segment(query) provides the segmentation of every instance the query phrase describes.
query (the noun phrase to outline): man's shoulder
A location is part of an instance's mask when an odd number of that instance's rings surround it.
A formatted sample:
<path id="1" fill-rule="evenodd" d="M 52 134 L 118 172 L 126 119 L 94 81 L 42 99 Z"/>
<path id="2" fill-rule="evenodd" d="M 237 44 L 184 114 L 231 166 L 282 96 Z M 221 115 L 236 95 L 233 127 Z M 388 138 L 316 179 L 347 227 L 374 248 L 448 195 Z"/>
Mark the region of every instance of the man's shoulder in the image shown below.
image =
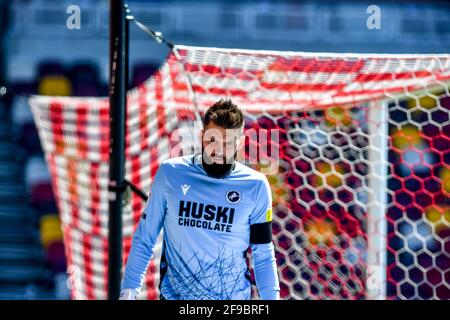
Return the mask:
<path id="1" fill-rule="evenodd" d="M 262 173 L 246 165 L 239 162 L 236 162 L 237 172 L 238 175 L 247 180 L 252 180 L 264 183 L 266 180 L 267 182 L 267 177 Z"/>
<path id="2" fill-rule="evenodd" d="M 178 169 L 184 168 L 191 167 L 193 163 L 193 155 L 189 155 L 185 156 L 182 156 L 170 158 L 163 161 L 162 160 L 161 166 L 167 168 L 175 169 L 180 168 Z"/>

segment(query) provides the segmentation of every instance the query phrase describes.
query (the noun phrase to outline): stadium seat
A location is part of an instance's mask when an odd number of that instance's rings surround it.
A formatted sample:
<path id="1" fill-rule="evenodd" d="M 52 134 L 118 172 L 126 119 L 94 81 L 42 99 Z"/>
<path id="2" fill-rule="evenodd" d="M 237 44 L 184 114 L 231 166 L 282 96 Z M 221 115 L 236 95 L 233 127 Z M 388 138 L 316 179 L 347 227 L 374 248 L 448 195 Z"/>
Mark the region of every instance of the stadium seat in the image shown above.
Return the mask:
<path id="1" fill-rule="evenodd" d="M 9 162 L 3 161 L 5 162 L 0 162 L 0 181 L 8 182 L 9 183 L 16 180 L 19 175 L 20 177 L 21 171 L 21 167 L 16 163 Z"/>
<path id="2" fill-rule="evenodd" d="M 67 285 L 69 278 L 69 277 L 65 270 L 64 272 L 57 273 L 55 276 L 55 299 L 62 300 L 66 300 L 70 299 L 70 291 Z"/>
<path id="3" fill-rule="evenodd" d="M 21 244 L 9 244 L 7 245 L 0 245 L 0 266 L 3 262 L 8 261 L 8 263 L 17 262 L 22 262 L 23 259 L 29 263 L 34 260 L 38 262 L 41 258 L 42 252 L 37 245 Z"/>
<path id="4" fill-rule="evenodd" d="M 44 183 L 38 183 L 32 186 L 30 192 L 30 202 L 33 208 L 40 214 L 45 214 L 49 212 L 57 212 L 57 209 L 55 201 L 51 183 L 42 182 Z"/>
<path id="5" fill-rule="evenodd" d="M 44 260 L 45 256 L 41 246 L 38 231 L 38 221 L 36 213 L 29 208 L 29 202 L 27 198 L 28 189 L 24 178 L 25 159 L 28 154 L 32 155 L 41 152 L 39 139 L 34 124 L 31 111 L 28 106 L 26 96 L 15 96 L 12 101 L 13 105 L 10 112 L 0 104 L 0 299 L 18 299 L 52 297 L 52 292 L 38 284 L 48 277 L 49 271 L 44 268 Z M 13 85 L 13 93 L 28 95 L 36 93 L 36 87 L 34 83 L 22 82 Z M 34 181 L 40 180 L 49 184 L 48 177 L 42 177 L 45 171 L 41 163 L 41 168 L 37 165 L 31 166 L 31 170 L 36 170 L 29 180 Z M 44 209 L 54 213 L 56 211 L 53 198 L 53 206 L 45 204 Z M 18 144 L 22 145 L 21 149 Z"/>
<path id="6" fill-rule="evenodd" d="M 26 123 L 32 123 L 33 121 L 33 116 L 30 108 L 27 101 L 28 97 L 24 96 L 20 96 L 15 98 L 13 103 L 12 110 L 12 121 L 14 126 L 13 128 L 24 125 Z"/>
<path id="7" fill-rule="evenodd" d="M 0 203 L 0 227 L 5 228 L 12 225 L 16 223 L 20 224 L 28 220 L 28 215 L 26 207 L 17 204 L 13 202 L 8 203 Z"/>
<path id="8" fill-rule="evenodd" d="M 10 224 L 6 223 L 6 225 L 0 226 L 0 243 L 29 244 L 39 243 L 38 233 L 37 230 L 28 224 L 22 228 L 22 232 L 16 232 L 13 227 L 12 229 Z"/>
<path id="9" fill-rule="evenodd" d="M 43 266 L 31 265 L 26 265 L 18 264 L 16 265 L 0 265 L 0 282 L 8 282 L 19 283 L 36 282 L 42 278 L 45 271 Z M 15 272 L 11 272 L 12 269 Z"/>
<path id="10" fill-rule="evenodd" d="M 27 190 L 30 191 L 32 187 L 40 183 L 51 183 L 50 174 L 47 165 L 43 156 L 39 155 L 34 155 L 29 158 L 26 163 L 25 170 L 25 181 L 27 186 Z"/>
<path id="11" fill-rule="evenodd" d="M 72 82 L 73 92 L 73 96 L 99 96 L 100 92 L 99 88 L 98 73 L 97 67 L 95 64 L 88 62 L 78 62 L 72 66 L 72 67 L 69 71 L 69 76 Z"/>
<path id="12" fill-rule="evenodd" d="M 21 146 L 29 155 L 38 154 L 42 154 L 42 150 L 37 131 L 36 127 L 34 123 L 27 123 L 23 125 L 21 132 L 18 138 L 18 142 Z"/>
<path id="13" fill-rule="evenodd" d="M 58 75 L 62 76 L 66 74 L 65 68 L 64 68 L 62 63 L 58 61 L 54 60 L 45 60 L 40 63 L 38 67 L 38 78 L 42 78 L 49 75 Z"/>
<path id="14" fill-rule="evenodd" d="M 46 266 L 56 273 L 66 272 L 66 261 L 63 240 L 63 235 L 61 227 L 60 221 L 57 215 L 46 215 L 41 218 L 40 225 L 41 242 L 43 247 L 45 250 L 45 258 Z"/>
<path id="15" fill-rule="evenodd" d="M 100 95 L 99 87 L 97 85 L 89 83 L 74 83 L 73 86 L 73 95 L 76 96 L 93 96 L 95 97 Z"/>
<path id="16" fill-rule="evenodd" d="M 40 81 L 38 85 L 38 93 L 42 95 L 68 96 L 72 94 L 72 90 L 70 80 L 64 76 L 54 75 L 50 75 L 48 76 L 44 76 Z"/>
<path id="17" fill-rule="evenodd" d="M 53 272 L 58 273 L 64 273 L 67 269 L 67 265 L 65 255 L 64 245 L 62 241 L 55 241 L 50 244 L 46 249 L 46 264 Z"/>
<path id="18" fill-rule="evenodd" d="M 74 83 L 89 83 L 98 84 L 98 72 L 96 64 L 88 62 L 77 62 L 70 68 L 69 72 L 69 76 L 73 84 Z"/>
<path id="19" fill-rule="evenodd" d="M 26 192 L 25 194 L 25 189 L 22 183 L 15 181 L 17 180 L 13 180 L 7 185 L 0 184 L 0 203 L 5 203 L 17 201 L 18 202 L 23 201 L 25 198 Z"/>
<path id="20" fill-rule="evenodd" d="M 62 241 L 62 236 L 63 238 L 61 226 L 59 219 L 57 215 L 46 215 L 41 217 L 40 224 L 41 242 L 44 248 L 48 248 L 52 243 Z"/>
<path id="21" fill-rule="evenodd" d="M 11 125 L 8 123 L 6 123 L 2 121 L 0 123 L 0 139 L 7 140 L 11 138 Z"/>
<path id="22" fill-rule="evenodd" d="M 19 81 L 11 84 L 11 87 L 14 93 L 18 95 L 27 95 L 36 94 L 37 92 L 37 83 L 33 81 Z"/>
<path id="23" fill-rule="evenodd" d="M 4 143 L 0 144 L 0 160 L 8 160 L 13 161 L 13 162 L 24 158 L 24 156 L 22 152 L 21 153 L 19 148 L 17 148 L 11 141 L 8 143 Z"/>
<path id="24" fill-rule="evenodd" d="M 158 67 L 154 64 L 148 63 L 146 64 L 139 64 L 134 66 L 133 70 L 133 74 L 132 87 L 136 87 L 142 83 L 149 78 L 152 74 L 156 72 Z"/>

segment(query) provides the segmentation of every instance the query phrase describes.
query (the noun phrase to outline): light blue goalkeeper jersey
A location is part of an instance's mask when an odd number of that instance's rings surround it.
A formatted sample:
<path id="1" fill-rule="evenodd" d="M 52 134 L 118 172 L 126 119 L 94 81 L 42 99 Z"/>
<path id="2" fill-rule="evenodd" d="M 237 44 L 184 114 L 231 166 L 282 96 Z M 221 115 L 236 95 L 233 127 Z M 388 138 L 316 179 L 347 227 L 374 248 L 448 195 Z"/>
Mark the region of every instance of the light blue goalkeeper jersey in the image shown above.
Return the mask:
<path id="1" fill-rule="evenodd" d="M 201 155 L 192 155 L 170 159 L 163 162 L 155 176 L 150 195 L 134 236 L 122 284 L 122 289 L 140 289 L 147 268 L 160 232 L 163 228 L 163 250 L 161 259 L 160 282 L 160 291 L 165 299 L 225 299 L 242 300 L 251 298 L 251 284 L 248 278 L 248 270 L 245 258 L 247 250 L 251 246 L 256 282 L 260 294 L 263 299 L 274 299 L 278 293 L 279 287 L 273 245 L 271 239 L 272 203 L 269 183 L 264 175 L 242 164 L 237 162 L 232 172 L 224 178 L 219 179 L 208 176 L 201 164 Z"/>

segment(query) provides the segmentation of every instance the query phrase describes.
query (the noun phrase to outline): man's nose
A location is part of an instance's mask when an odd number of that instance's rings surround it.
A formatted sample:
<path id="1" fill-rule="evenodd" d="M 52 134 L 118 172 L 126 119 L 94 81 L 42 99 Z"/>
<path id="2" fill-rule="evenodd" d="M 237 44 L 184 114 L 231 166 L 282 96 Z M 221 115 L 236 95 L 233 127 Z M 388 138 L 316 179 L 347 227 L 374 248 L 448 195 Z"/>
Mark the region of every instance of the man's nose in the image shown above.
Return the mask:
<path id="1" fill-rule="evenodd" d="M 214 155 L 217 156 L 223 156 L 223 146 L 219 143 L 215 141 L 214 143 L 213 141 L 213 148 L 212 150 Z"/>

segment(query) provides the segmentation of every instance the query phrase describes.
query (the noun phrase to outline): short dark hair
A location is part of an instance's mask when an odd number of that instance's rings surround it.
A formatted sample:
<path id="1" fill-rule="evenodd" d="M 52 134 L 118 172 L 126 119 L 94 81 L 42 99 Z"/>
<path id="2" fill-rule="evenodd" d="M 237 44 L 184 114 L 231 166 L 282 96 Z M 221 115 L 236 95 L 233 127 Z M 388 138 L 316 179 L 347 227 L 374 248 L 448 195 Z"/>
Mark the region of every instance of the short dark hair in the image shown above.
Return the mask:
<path id="1" fill-rule="evenodd" d="M 242 111 L 229 99 L 221 99 L 209 108 L 205 114 L 203 123 L 205 127 L 211 122 L 215 123 L 217 125 L 226 129 L 239 129 L 243 128 L 244 124 L 244 117 Z"/>

